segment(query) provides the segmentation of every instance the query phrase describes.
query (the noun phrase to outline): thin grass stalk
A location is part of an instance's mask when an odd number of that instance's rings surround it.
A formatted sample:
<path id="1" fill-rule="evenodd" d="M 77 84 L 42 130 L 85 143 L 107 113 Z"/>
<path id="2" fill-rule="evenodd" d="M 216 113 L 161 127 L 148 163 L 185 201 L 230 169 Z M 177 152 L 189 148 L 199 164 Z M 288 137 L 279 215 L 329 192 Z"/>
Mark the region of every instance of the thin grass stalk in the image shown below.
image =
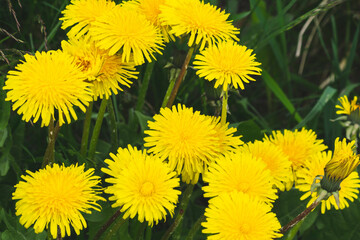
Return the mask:
<path id="1" fill-rule="evenodd" d="M 111 146 L 111 150 L 112 152 L 116 150 L 116 149 L 119 145 L 118 138 L 118 132 L 116 124 L 116 118 L 115 114 L 114 107 L 112 100 L 110 99 L 107 106 L 109 115 L 110 123 L 110 128 Z"/>
<path id="2" fill-rule="evenodd" d="M 183 194 L 181 202 L 180 201 L 179 207 L 177 212 L 176 217 L 172 225 L 168 228 L 166 232 L 161 239 L 162 240 L 168 240 L 170 237 L 175 231 L 182 221 L 188 204 L 192 193 L 193 191 L 194 185 L 189 183 L 186 189 Z M 176 236 L 173 237 L 176 238 Z"/>
<path id="3" fill-rule="evenodd" d="M 166 107 L 171 107 L 174 101 L 180 86 L 186 74 L 188 66 L 195 49 L 196 45 L 195 45 L 191 47 L 190 47 L 184 62 L 182 66 L 181 70 L 177 78 L 173 89 L 172 90 L 170 97 L 167 103 L 166 102 Z"/>
<path id="4" fill-rule="evenodd" d="M 192 240 L 196 234 L 199 230 L 201 226 L 201 223 L 205 221 L 206 218 L 205 215 L 201 215 L 203 216 L 200 216 L 198 220 L 195 223 L 190 230 L 185 240 Z"/>
<path id="5" fill-rule="evenodd" d="M 156 61 L 152 61 L 152 62 L 147 63 L 145 72 L 141 88 L 140 89 L 138 98 L 136 106 L 136 110 L 139 111 L 142 109 L 144 104 L 146 95 L 151 77 L 154 68 L 155 62 Z"/>
<path id="6" fill-rule="evenodd" d="M 221 123 L 223 126 L 226 122 L 227 113 L 228 97 L 228 89 L 224 91 L 223 89 L 222 94 L 222 106 L 221 119 Z"/>
<path id="7" fill-rule="evenodd" d="M 104 98 L 101 103 L 97 118 L 93 131 L 90 142 L 89 150 L 88 154 L 88 158 L 91 160 L 93 160 L 95 154 L 97 142 L 98 142 L 98 138 L 100 133 L 101 127 L 105 112 L 107 104 L 108 99 Z"/>
<path id="8" fill-rule="evenodd" d="M 81 156 L 85 158 L 88 146 L 89 135 L 90 131 L 91 118 L 93 106 L 93 102 L 92 100 L 86 110 L 86 112 L 85 119 L 83 127 L 83 132 L 81 141 L 81 145 L 80 152 Z"/>
<path id="9" fill-rule="evenodd" d="M 44 156 L 42 166 L 42 168 L 46 167 L 46 165 L 51 164 L 53 164 L 55 161 L 54 157 L 55 153 L 55 145 L 56 139 L 58 135 L 60 127 L 59 124 L 59 120 L 54 127 L 54 120 L 55 119 L 51 118 L 48 128 L 48 143 Z"/>

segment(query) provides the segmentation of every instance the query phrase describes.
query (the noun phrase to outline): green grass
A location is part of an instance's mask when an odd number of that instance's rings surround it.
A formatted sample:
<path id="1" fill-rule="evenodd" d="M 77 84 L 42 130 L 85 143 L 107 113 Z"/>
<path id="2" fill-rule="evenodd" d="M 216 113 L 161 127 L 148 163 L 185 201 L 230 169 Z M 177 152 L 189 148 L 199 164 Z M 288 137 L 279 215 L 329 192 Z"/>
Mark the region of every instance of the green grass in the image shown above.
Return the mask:
<path id="1" fill-rule="evenodd" d="M 211 3 L 221 7 L 227 11 L 236 26 L 240 28 L 240 43 L 254 50 L 263 70 L 262 76 L 257 78 L 257 81 L 247 85 L 245 91 L 233 90 L 229 92 L 229 110 L 228 121 L 244 136 L 243 140 L 250 141 L 262 138 L 263 134 L 279 129 L 295 129 L 305 127 L 314 130 L 321 139 L 331 148 L 336 137 L 345 137 L 345 129 L 338 123 L 330 120 L 336 118 L 335 109 L 337 98 L 346 94 L 351 96 L 359 95 L 360 53 L 358 44 L 360 28 L 359 1 L 355 0 L 342 1 L 336 0 L 320 7 L 320 1 L 308 0 L 271 1 L 257 0 L 242 1 L 232 0 L 212 0 Z M 104 175 L 99 170 L 108 154 L 119 146 L 126 147 L 128 143 L 142 148 L 145 124 L 154 114 L 158 113 L 167 89 L 169 81 L 181 66 L 187 49 L 180 40 L 168 44 L 162 56 L 158 56 L 151 77 L 145 73 L 146 65 L 138 67 L 140 74 L 139 81 L 135 81 L 131 88 L 111 97 L 114 107 L 113 115 L 105 114 L 96 150 L 95 161 L 99 164 L 95 174 Z M 46 147 L 47 130 L 38 124 L 25 123 L 17 113 L 11 110 L 11 103 L 4 101 L 6 94 L 1 88 L 0 98 L 0 239 L 35 239 L 33 229 L 26 229 L 19 224 L 11 197 L 15 185 L 27 169 L 33 171 L 40 168 Z M 10 0 L 12 14 L 4 2 L 0 11 L 0 85 L 3 86 L 8 71 L 13 69 L 25 53 L 32 53 L 49 49 L 58 49 L 62 40 L 66 39 L 66 32 L 60 28 L 60 13 L 69 1 L 58 0 L 50 1 L 37 0 L 33 1 L 18 1 Z M 342 211 L 329 211 L 324 215 L 316 213 L 307 218 L 293 238 L 286 236 L 282 239 L 310 240 L 315 239 L 360 239 L 360 202 L 356 200 L 350 207 Z M 182 103 L 208 115 L 218 115 L 221 111 L 220 90 L 213 88 L 213 83 L 198 78 L 190 64 L 186 77 L 179 90 L 175 103 Z M 58 161 L 67 164 L 85 161 L 79 152 L 83 123 L 86 115 L 78 112 L 79 120 L 71 124 L 62 127 L 57 140 L 55 157 Z M 299 193 L 295 191 L 282 193 L 274 208 L 282 224 L 284 224 L 305 208 L 305 202 L 299 200 Z M 195 187 L 185 219 L 178 231 L 182 240 L 186 237 L 189 229 L 202 214 L 207 203 L 202 194 L 200 181 Z M 87 239 L 89 235 L 94 236 L 98 228 L 115 212 L 107 201 L 103 207 L 103 211 L 87 217 L 88 223 L 88 230 L 82 232 L 78 239 Z M 129 226 L 124 224 L 117 230 L 122 239 L 133 239 L 141 225 L 132 219 Z M 169 218 L 166 222 L 155 226 L 152 232 L 152 239 L 159 239 L 173 221 Z M 300 55 L 296 57 L 300 32 L 310 18 L 314 18 L 303 33 Z M 100 101 L 94 103 L 91 125 L 93 129 L 100 105 Z M 205 239 L 199 230 L 194 239 Z M 149 83 L 148 91 L 144 93 L 142 86 Z M 42 233 L 36 239 L 44 239 L 48 234 Z M 115 136 L 111 130 L 115 124 L 117 131 Z M 20 24 L 18 29 L 16 21 Z"/>

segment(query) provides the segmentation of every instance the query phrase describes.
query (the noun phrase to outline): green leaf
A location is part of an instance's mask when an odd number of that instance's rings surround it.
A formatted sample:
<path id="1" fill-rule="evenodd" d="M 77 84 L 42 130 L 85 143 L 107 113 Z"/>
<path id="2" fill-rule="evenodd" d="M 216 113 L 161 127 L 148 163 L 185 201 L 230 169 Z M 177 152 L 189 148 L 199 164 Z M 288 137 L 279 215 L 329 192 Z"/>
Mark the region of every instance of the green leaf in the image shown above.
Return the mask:
<path id="1" fill-rule="evenodd" d="M 145 115 L 139 111 L 135 111 L 135 114 L 138 119 L 141 129 L 141 130 L 143 133 L 146 128 L 147 130 L 147 123 L 149 120 L 153 120 L 153 118 L 149 116 Z"/>
<path id="2" fill-rule="evenodd" d="M 253 141 L 257 139 L 258 140 L 262 139 L 263 138 L 263 134 L 260 127 L 256 123 L 253 119 L 251 120 L 249 120 L 238 123 L 237 128 L 237 133 L 241 135 L 243 135 L 242 136 L 241 140 L 245 142 Z"/>
<path id="3" fill-rule="evenodd" d="M 296 120 L 299 124 L 302 120 L 301 116 L 297 113 L 295 108 L 284 92 L 282 90 L 278 84 L 275 81 L 268 73 L 267 71 L 263 70 L 262 75 L 265 83 L 271 90 L 275 95 L 283 104 L 289 112 L 292 116 L 293 115 L 295 120 Z"/>
<path id="4" fill-rule="evenodd" d="M 324 107 L 328 102 L 334 95 L 337 91 L 337 90 L 329 86 L 327 87 L 326 87 L 320 98 L 317 102 L 316 104 L 306 116 L 299 124 L 295 126 L 295 129 L 298 129 L 306 125 L 306 123 L 310 121 L 312 119 L 323 110 Z"/>

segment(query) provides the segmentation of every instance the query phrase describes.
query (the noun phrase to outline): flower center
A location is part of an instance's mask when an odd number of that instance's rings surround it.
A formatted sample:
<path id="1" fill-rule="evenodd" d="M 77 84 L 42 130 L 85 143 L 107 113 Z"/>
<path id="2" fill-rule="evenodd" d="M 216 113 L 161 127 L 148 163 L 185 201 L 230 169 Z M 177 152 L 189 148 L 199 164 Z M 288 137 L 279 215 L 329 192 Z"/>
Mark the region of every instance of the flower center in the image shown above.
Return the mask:
<path id="1" fill-rule="evenodd" d="M 243 224 L 239 226 L 239 230 L 242 234 L 246 234 L 250 232 L 250 225 L 246 223 L 243 223 Z"/>
<path id="2" fill-rule="evenodd" d="M 146 182 L 141 186 L 140 193 L 144 196 L 149 196 L 153 194 L 154 192 L 154 185 L 150 182 Z"/>
<path id="3" fill-rule="evenodd" d="M 240 192 L 247 193 L 249 189 L 249 183 L 247 182 L 240 182 L 242 183 L 238 183 L 236 187 L 236 189 Z"/>

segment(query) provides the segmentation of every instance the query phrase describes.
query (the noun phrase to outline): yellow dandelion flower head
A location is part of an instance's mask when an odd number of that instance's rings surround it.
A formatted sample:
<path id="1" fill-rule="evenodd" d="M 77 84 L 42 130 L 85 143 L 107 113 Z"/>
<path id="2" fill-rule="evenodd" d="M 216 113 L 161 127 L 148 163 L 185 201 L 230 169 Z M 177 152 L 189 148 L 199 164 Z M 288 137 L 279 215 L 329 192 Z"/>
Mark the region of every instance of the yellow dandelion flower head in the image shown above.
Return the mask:
<path id="1" fill-rule="evenodd" d="M 260 201 L 246 194 L 239 192 L 233 192 L 229 194 L 223 194 L 213 199 L 205 210 L 205 214 L 206 220 L 201 224 L 204 228 L 202 232 L 208 235 L 207 239 L 212 240 L 222 239 L 243 240 L 269 240 L 281 237 L 283 235 L 279 233 L 281 226 L 274 212 L 271 212 L 271 206 Z"/>
<path id="2" fill-rule="evenodd" d="M 97 201 L 106 201 L 99 195 L 101 190 L 99 186 L 100 178 L 93 175 L 95 169 L 84 170 L 84 165 L 80 166 L 74 165 L 67 167 L 63 165 L 54 164 L 51 168 L 49 165 L 44 169 L 34 172 L 26 171 L 28 175 L 21 176 L 22 180 L 15 187 L 15 191 L 12 198 L 17 201 L 15 207 L 16 211 L 16 215 L 20 215 L 20 223 L 27 228 L 34 224 L 34 229 L 36 233 L 42 232 L 45 228 L 49 229 L 53 238 L 57 238 L 58 226 L 62 237 L 66 235 L 70 236 L 70 226 L 72 226 L 78 235 L 82 229 L 87 227 L 86 222 L 81 212 L 87 213 L 91 213 L 91 208 L 100 212 L 101 208 Z"/>
<path id="3" fill-rule="evenodd" d="M 118 156 L 114 157 L 114 162 L 108 161 L 108 169 L 102 167 L 102 171 L 113 177 L 104 180 L 112 184 L 104 191 L 112 196 L 108 199 L 115 202 L 111 207 L 121 207 L 120 211 L 125 212 L 123 218 L 134 218 L 137 214 L 139 222 L 147 221 L 150 226 L 157 223 L 161 220 L 166 218 L 168 212 L 172 217 L 179 196 L 181 192 L 175 188 L 180 186 L 179 180 L 176 176 L 176 172 L 172 171 L 166 163 L 162 162 L 160 158 L 146 154 L 146 151 L 140 151 L 135 148 L 133 150 L 129 145 L 128 150 L 118 150 Z"/>
<path id="4" fill-rule="evenodd" d="M 164 42 L 168 42 L 171 40 L 175 41 L 173 34 L 169 34 L 170 27 L 166 25 L 162 24 L 159 18 L 160 10 L 160 5 L 164 4 L 166 0 L 134 0 L 130 1 L 127 1 L 121 4 L 124 5 L 128 5 L 138 11 L 142 14 L 146 16 L 147 20 L 148 20 L 155 26 L 159 28 L 164 38 Z"/>
<path id="5" fill-rule="evenodd" d="M 171 27 L 170 33 L 178 37 L 189 34 L 188 46 L 193 46 L 193 44 L 200 45 L 200 50 L 202 50 L 206 45 L 213 44 L 222 40 L 230 39 L 239 40 L 236 36 L 240 31 L 232 25 L 232 21 L 228 20 L 229 15 L 215 6 L 210 5 L 209 3 L 205 4 L 203 1 L 197 0 L 166 0 L 164 4 L 159 7 L 161 12 L 159 16 L 162 23 Z"/>
<path id="6" fill-rule="evenodd" d="M 217 149 L 219 153 L 224 153 L 231 152 L 236 149 L 240 146 L 244 144 L 244 143 L 240 138 L 243 136 L 236 136 L 232 135 L 237 131 L 237 129 L 233 127 L 229 128 L 229 123 L 221 124 L 220 119 L 220 117 L 218 117 L 206 116 L 212 119 L 212 124 L 216 125 L 215 126 L 214 131 L 215 129 L 215 135 L 217 140 L 219 144 Z"/>
<path id="7" fill-rule="evenodd" d="M 115 2 L 107 0 L 71 0 L 70 4 L 66 6 L 65 10 L 62 11 L 63 17 L 59 18 L 62 22 L 63 20 L 61 28 L 64 29 L 71 27 L 70 31 L 67 34 L 69 38 L 75 38 L 77 39 L 87 35 L 92 23 L 98 18 L 106 14 L 110 11 L 116 6 Z"/>
<path id="8" fill-rule="evenodd" d="M 325 174 L 330 180 L 335 181 L 341 181 L 349 176 L 356 168 L 359 164 L 359 156 L 355 154 L 354 150 L 355 150 L 356 146 L 355 145 L 355 141 L 347 142 L 345 138 L 341 141 L 339 141 L 339 138 L 336 138 L 333 156 L 330 161 L 326 164 L 325 169 Z"/>
<path id="9" fill-rule="evenodd" d="M 108 166 L 108 168 L 101 168 L 101 171 L 111 176 L 113 178 L 109 178 L 108 177 L 107 182 L 113 183 L 115 182 L 110 182 L 119 175 L 123 170 L 123 169 L 127 168 L 128 164 L 133 161 L 139 159 L 143 159 L 147 157 L 146 151 L 142 151 L 137 149 L 136 147 L 132 147 L 131 145 L 128 145 L 127 148 L 123 148 L 119 147 L 116 154 L 111 153 L 109 154 L 111 158 L 112 159 L 105 159 L 104 161 Z"/>
<path id="10" fill-rule="evenodd" d="M 67 123 L 71 123 L 71 116 L 75 121 L 77 117 L 73 107 L 76 106 L 85 112 L 87 106 L 92 99 L 92 94 L 90 88 L 91 84 L 84 81 L 86 77 L 81 71 L 81 69 L 77 66 L 73 57 L 60 51 L 50 51 L 48 52 L 36 52 L 35 56 L 27 54 L 24 56 L 25 60 L 18 64 L 15 68 L 16 70 L 9 71 L 3 89 L 8 90 L 6 100 L 14 102 L 13 106 L 13 110 L 17 110 L 17 114 L 23 114 L 23 120 L 37 122 L 41 116 L 42 121 L 41 126 L 48 126 L 51 119 L 55 119 L 55 108 L 58 113 L 58 118 L 60 126 L 65 123 L 64 115 Z"/>
<path id="11" fill-rule="evenodd" d="M 210 165 L 208 171 L 203 176 L 203 180 L 209 185 L 203 187 L 204 192 L 204 197 L 215 197 L 225 193 L 233 192 L 233 191 L 246 193 L 251 196 L 256 197 L 262 201 L 269 203 L 273 202 L 277 197 L 276 193 L 277 189 L 273 188 L 274 180 L 271 174 L 270 170 L 268 170 L 265 163 L 259 159 L 254 157 L 249 153 L 243 152 L 240 150 L 235 151 L 235 152 L 227 154 L 211 164 Z"/>
<path id="12" fill-rule="evenodd" d="M 350 115 L 350 114 L 358 109 L 360 109 L 360 105 L 358 104 L 357 103 L 357 97 L 356 95 L 350 103 L 348 99 L 348 98 L 345 94 L 344 96 L 339 98 L 340 105 L 336 105 L 335 107 L 340 110 L 338 110 L 337 109 L 336 114 L 341 114 Z"/>
<path id="13" fill-rule="evenodd" d="M 214 88 L 216 88 L 221 84 L 225 92 L 229 85 L 233 85 L 236 89 L 239 87 L 244 90 L 244 83 L 249 83 L 249 81 L 257 81 L 249 75 L 261 75 L 261 69 L 257 66 L 262 65 L 256 61 L 255 54 L 252 54 L 252 50 L 240 45 L 232 41 L 223 41 L 206 48 L 195 56 L 194 66 L 197 71 L 196 73 L 201 77 L 205 77 L 208 81 L 216 80 Z"/>
<path id="14" fill-rule="evenodd" d="M 122 86 L 130 87 L 131 81 L 132 78 L 136 79 L 138 73 L 135 68 L 135 64 L 131 62 L 127 63 L 122 62 L 121 56 L 117 55 L 108 56 L 108 51 L 97 48 L 94 42 L 84 38 L 80 38 L 79 40 L 73 39 L 61 43 L 63 51 L 66 52 L 75 57 L 77 66 L 78 64 L 86 76 L 88 80 L 92 82 L 91 89 L 94 95 L 94 100 L 96 101 L 98 97 L 108 99 L 112 93 L 116 94 L 120 91 L 123 91 Z"/>
<path id="15" fill-rule="evenodd" d="M 172 109 L 168 108 L 164 108 L 160 110 L 160 114 L 154 115 L 154 121 L 148 121 L 149 130 L 144 133 L 150 136 L 144 138 L 145 143 L 144 146 L 150 148 L 149 151 L 157 155 L 163 160 L 167 159 L 171 168 L 182 174 L 182 180 L 188 183 L 191 181 L 194 185 L 198 180 L 199 174 L 206 171 L 207 165 L 225 151 L 233 149 L 238 144 L 243 143 L 232 136 L 232 129 L 229 130 L 225 127 L 218 126 L 219 122 L 208 116 L 202 115 L 197 111 L 179 104 L 177 107 L 173 105 Z M 220 141 L 222 138 L 224 142 Z"/>
<path id="16" fill-rule="evenodd" d="M 276 145 L 280 147 L 283 151 L 289 158 L 292 163 L 292 168 L 295 170 L 303 165 L 303 164 L 310 155 L 320 152 L 328 148 L 323 144 L 323 140 L 317 138 L 316 134 L 312 129 L 308 130 L 304 128 L 302 129 L 293 131 L 285 129 L 284 132 L 278 131 L 273 131 L 269 137 L 265 135 L 265 140 L 269 140 Z"/>
<path id="17" fill-rule="evenodd" d="M 275 145 L 268 140 L 262 141 L 256 141 L 252 143 L 248 143 L 242 147 L 241 146 L 241 151 L 248 152 L 254 157 L 259 159 L 266 164 L 266 168 L 269 169 L 274 179 L 274 185 L 280 190 L 284 191 L 284 183 L 288 182 L 292 178 L 291 163 L 288 159 L 288 156 L 284 154 L 280 147 Z"/>
<path id="18" fill-rule="evenodd" d="M 326 151 L 309 156 L 309 157 L 304 166 L 297 171 L 298 181 L 297 188 L 303 192 L 307 192 L 299 199 L 303 200 L 311 197 L 310 201 L 308 202 L 307 206 L 309 206 L 317 199 L 318 195 L 316 192 L 311 193 L 311 187 L 314 181 L 315 177 L 320 175 L 324 175 L 324 169 L 326 165 L 330 160 L 332 156 L 331 151 L 324 152 Z M 339 197 L 340 209 L 344 209 L 344 208 L 349 206 L 348 200 L 353 201 L 358 198 L 358 188 L 360 188 L 360 181 L 359 176 L 357 172 L 352 172 L 349 176 L 340 183 Z M 336 203 L 334 195 L 332 195 L 326 200 L 322 200 L 321 205 L 321 212 L 325 213 L 325 209 L 330 210 L 332 206 L 336 209 L 339 209 Z M 320 182 L 319 180 L 316 180 L 316 184 Z"/>
<path id="19" fill-rule="evenodd" d="M 122 62 L 133 62 L 137 65 L 144 63 L 145 59 L 150 62 L 155 58 L 154 53 L 158 53 L 161 54 L 161 49 L 163 49 L 163 40 L 159 30 L 148 21 L 144 15 L 134 10 L 130 7 L 122 6 L 117 6 L 105 15 L 97 19 L 92 25 L 90 32 L 92 39 L 97 40 L 97 46 L 102 49 L 109 50 L 109 55 L 113 55 L 120 51 L 122 54 Z"/>

